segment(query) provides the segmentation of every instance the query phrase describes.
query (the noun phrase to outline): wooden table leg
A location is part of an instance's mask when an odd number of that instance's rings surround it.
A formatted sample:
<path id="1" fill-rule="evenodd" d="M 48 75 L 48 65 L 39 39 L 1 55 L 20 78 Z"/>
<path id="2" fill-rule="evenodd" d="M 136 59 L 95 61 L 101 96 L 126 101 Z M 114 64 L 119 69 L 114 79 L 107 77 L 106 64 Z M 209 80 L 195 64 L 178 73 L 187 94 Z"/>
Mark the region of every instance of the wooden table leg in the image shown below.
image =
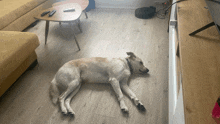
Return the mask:
<path id="1" fill-rule="evenodd" d="M 88 14 L 87 16 L 86 10 L 83 10 L 85 14 L 86 18 L 87 20 L 88 18 Z"/>
<path id="2" fill-rule="evenodd" d="M 78 27 L 81 33 L 82 33 L 82 30 L 80 24 L 80 19 L 77 19 Z"/>
<path id="3" fill-rule="evenodd" d="M 80 52 L 80 48 L 77 40 L 74 32 L 73 31 L 73 35 L 76 43 L 79 50 Z"/>
<path id="4" fill-rule="evenodd" d="M 74 38 L 76 43 L 79 50 L 80 52 L 80 47 L 76 38 L 74 31 L 72 31 L 73 33 Z M 76 21 L 78 21 L 77 19 Z M 70 22 L 69 24 L 71 24 Z"/>
<path id="5" fill-rule="evenodd" d="M 47 43 L 47 39 L 49 30 L 49 21 L 46 21 L 45 34 L 45 45 Z"/>

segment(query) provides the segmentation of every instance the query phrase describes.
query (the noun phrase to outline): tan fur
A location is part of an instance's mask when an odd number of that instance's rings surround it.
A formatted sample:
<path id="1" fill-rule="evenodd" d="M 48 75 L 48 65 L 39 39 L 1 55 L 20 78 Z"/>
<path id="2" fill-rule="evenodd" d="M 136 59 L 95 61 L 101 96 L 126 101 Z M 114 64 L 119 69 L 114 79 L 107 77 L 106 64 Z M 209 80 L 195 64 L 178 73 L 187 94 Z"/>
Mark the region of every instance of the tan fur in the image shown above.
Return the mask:
<path id="1" fill-rule="evenodd" d="M 81 86 L 81 82 L 90 83 L 110 83 L 112 86 L 118 98 L 119 104 L 120 102 L 120 107 L 123 112 L 128 112 L 128 109 L 123 99 L 123 95 L 121 89 L 133 100 L 134 100 L 135 105 L 140 109 L 145 110 L 144 106 L 143 105 L 137 98 L 135 94 L 131 91 L 127 85 L 128 78 L 129 78 L 131 74 L 130 69 L 130 64 L 134 72 L 132 73 L 143 73 L 148 72 L 148 69 L 142 64 L 140 63 L 142 62 L 140 58 L 136 57 L 132 52 L 128 52 L 130 53 L 126 53 L 130 56 L 126 58 L 104 58 L 100 57 L 86 58 L 79 59 L 70 61 L 65 64 L 59 69 L 52 82 L 51 83 L 52 86 L 51 91 L 52 99 L 55 103 L 57 98 L 60 103 L 60 105 L 62 113 L 66 114 L 68 113 L 74 115 L 75 113 L 74 112 L 69 105 L 72 98 L 77 92 Z M 59 97 L 57 89 L 62 89 L 63 91 Z"/>

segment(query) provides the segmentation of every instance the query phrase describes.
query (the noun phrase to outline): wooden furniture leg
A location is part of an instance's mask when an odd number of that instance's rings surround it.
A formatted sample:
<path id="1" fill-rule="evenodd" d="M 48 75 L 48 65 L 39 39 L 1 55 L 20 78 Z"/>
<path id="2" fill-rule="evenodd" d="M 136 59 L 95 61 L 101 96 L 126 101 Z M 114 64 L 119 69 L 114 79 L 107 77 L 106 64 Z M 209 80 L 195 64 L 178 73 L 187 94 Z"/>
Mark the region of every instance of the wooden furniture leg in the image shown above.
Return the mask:
<path id="1" fill-rule="evenodd" d="M 45 45 L 47 43 L 47 39 L 49 30 L 49 21 L 46 21 L 45 34 Z"/>
<path id="2" fill-rule="evenodd" d="M 81 33 L 82 33 L 82 30 L 80 24 L 80 19 L 77 20 L 78 27 Z"/>
<path id="3" fill-rule="evenodd" d="M 80 52 L 80 47 L 76 38 L 76 35 L 75 34 L 74 31 L 72 31 L 73 32 L 73 36 L 74 36 L 75 41 Z M 79 19 L 75 21 L 78 21 Z M 78 22 L 77 22 L 78 23 Z M 70 23 L 69 24 L 70 24 Z"/>
<path id="4" fill-rule="evenodd" d="M 77 40 L 74 32 L 73 31 L 73 35 L 76 43 L 79 50 L 80 52 L 80 48 Z"/>
<path id="5" fill-rule="evenodd" d="M 87 20 L 88 18 L 88 14 L 87 16 L 86 10 L 83 10 L 85 14 L 86 18 Z"/>

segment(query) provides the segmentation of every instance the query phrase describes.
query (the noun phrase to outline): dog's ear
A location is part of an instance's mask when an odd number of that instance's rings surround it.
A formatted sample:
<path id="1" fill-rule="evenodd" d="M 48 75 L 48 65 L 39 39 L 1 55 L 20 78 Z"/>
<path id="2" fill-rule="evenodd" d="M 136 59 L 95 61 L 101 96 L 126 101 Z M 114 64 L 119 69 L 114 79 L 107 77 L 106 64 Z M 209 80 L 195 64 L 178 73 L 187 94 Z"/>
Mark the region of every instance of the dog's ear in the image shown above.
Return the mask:
<path id="1" fill-rule="evenodd" d="M 132 58 L 136 58 L 135 54 L 132 52 L 127 52 L 127 55 L 131 56 L 129 57 Z"/>

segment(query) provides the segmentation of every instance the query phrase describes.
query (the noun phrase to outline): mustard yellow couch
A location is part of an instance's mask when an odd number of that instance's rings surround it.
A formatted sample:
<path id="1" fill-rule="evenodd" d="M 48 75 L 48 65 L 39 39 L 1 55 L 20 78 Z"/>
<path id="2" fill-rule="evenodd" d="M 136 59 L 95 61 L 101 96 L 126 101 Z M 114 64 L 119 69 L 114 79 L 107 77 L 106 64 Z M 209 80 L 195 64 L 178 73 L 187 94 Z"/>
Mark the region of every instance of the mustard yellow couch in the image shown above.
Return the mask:
<path id="1" fill-rule="evenodd" d="M 24 32 L 20 32 L 22 31 L 34 22 L 35 22 L 34 16 L 40 13 L 38 12 L 45 8 L 43 7 L 47 4 L 47 0 L 0 0 L 0 95 L 1 97 L 13 83 L 29 68 L 37 64 L 37 56 L 35 50 L 39 45 L 39 41 L 37 35 L 32 33 Z"/>
<path id="2" fill-rule="evenodd" d="M 2 96 L 5 92 L 30 66 L 34 64 L 36 65 L 37 63 L 37 56 L 35 52 L 35 50 L 39 45 L 39 41 L 37 35 L 33 33 L 24 32 L 12 31 L 0 31 L 0 96 Z"/>
<path id="3" fill-rule="evenodd" d="M 31 24 L 36 21 L 34 18 L 35 15 L 40 13 L 38 12 L 45 8 L 46 3 L 47 5 L 48 0 L 0 0 L 0 30 L 5 31 L 21 31 L 23 30 Z"/>

